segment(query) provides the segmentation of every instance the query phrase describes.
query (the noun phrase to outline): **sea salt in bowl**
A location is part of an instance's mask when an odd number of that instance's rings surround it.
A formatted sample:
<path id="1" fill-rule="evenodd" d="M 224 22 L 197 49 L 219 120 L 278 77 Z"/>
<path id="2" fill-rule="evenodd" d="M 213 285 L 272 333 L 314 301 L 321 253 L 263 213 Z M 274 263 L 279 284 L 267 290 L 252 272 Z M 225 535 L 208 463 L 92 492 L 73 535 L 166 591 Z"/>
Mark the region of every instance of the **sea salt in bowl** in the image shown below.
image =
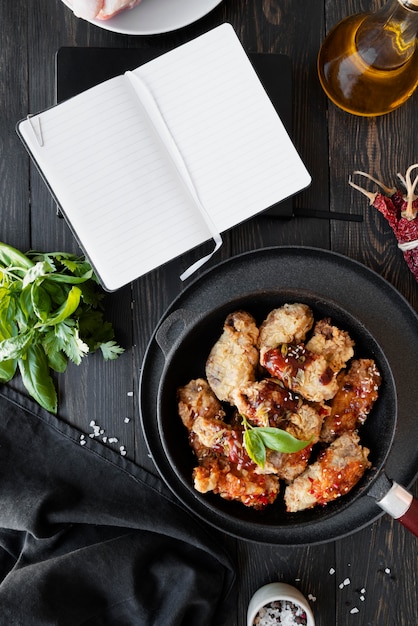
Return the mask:
<path id="1" fill-rule="evenodd" d="M 277 582 L 268 584 L 257 590 L 250 601 L 247 613 L 247 626 L 276 626 L 279 624 L 282 626 L 315 626 L 315 622 L 313 614 L 307 601 L 301 592 L 294 587 L 285 583 L 281 583 Z"/>

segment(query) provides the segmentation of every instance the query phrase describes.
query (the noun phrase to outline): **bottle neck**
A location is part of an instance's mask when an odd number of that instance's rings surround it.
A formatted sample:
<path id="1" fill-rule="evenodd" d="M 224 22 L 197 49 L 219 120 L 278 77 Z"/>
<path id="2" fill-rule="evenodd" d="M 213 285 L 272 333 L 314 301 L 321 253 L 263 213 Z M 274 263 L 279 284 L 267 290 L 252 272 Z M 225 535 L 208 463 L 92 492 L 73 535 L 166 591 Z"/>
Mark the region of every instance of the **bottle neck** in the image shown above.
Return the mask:
<path id="1" fill-rule="evenodd" d="M 372 14 L 367 15 L 361 24 L 356 35 L 356 46 L 359 53 L 366 63 L 380 69 L 393 69 L 402 65 L 414 54 L 416 46 L 416 39 L 418 28 L 418 0 L 390 0 L 380 10 Z"/>

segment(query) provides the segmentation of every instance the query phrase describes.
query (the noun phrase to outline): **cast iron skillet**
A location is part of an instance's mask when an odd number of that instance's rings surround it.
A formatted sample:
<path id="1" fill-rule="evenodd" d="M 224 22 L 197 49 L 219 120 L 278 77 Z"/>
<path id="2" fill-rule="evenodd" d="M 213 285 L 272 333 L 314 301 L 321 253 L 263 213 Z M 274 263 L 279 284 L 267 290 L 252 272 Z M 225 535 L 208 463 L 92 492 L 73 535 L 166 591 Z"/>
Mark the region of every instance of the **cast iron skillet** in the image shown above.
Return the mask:
<path id="1" fill-rule="evenodd" d="M 303 248 L 275 248 L 248 253 L 222 264 L 191 285 L 171 306 L 159 324 L 148 348 L 141 380 L 141 415 L 143 428 L 151 454 L 162 476 L 181 501 L 196 514 L 214 526 L 244 539 L 268 543 L 285 544 L 318 543 L 351 533 L 377 518 L 381 513 L 374 502 L 364 496 L 384 466 L 391 477 L 404 484 L 409 481 L 394 475 L 390 460 L 396 451 L 397 461 L 407 468 L 410 476 L 416 473 L 417 453 L 404 449 L 399 455 L 395 443 L 405 425 L 396 427 L 397 399 L 401 394 L 388 353 L 393 353 L 393 342 L 400 343 L 388 316 L 390 305 L 403 320 L 402 326 L 410 326 L 414 315 L 400 295 L 382 279 L 359 264 L 328 252 Z M 355 355 L 375 358 L 383 378 L 379 398 L 370 417 L 361 431 L 361 440 L 371 451 L 370 456 L 373 466 L 349 494 L 326 506 L 294 514 L 286 514 L 282 498 L 262 512 L 254 511 L 234 502 L 228 502 L 213 494 L 200 494 L 193 489 L 191 476 L 194 459 L 187 442 L 187 435 L 176 413 L 176 388 L 194 378 L 204 375 L 204 364 L 210 349 L 222 331 L 223 322 L 227 314 L 239 308 L 245 308 L 261 321 L 269 311 L 286 302 L 305 302 L 311 306 L 316 318 L 330 316 L 335 324 L 349 331 L 356 342 Z M 382 310 L 378 324 L 375 313 L 379 306 Z M 358 304 L 371 297 L 366 306 Z M 406 363 L 412 357 L 407 350 Z"/>
<path id="2" fill-rule="evenodd" d="M 177 309 L 159 328 L 156 338 L 165 355 L 166 362 L 158 389 L 157 408 L 158 427 L 163 448 L 171 465 L 182 484 L 201 504 L 222 520 L 226 518 L 231 522 L 236 521 L 252 530 L 255 537 L 260 526 L 289 528 L 307 526 L 318 520 L 323 521 L 344 511 L 367 487 L 383 466 L 391 446 L 396 426 L 396 390 L 389 365 L 380 347 L 363 325 L 331 301 L 317 298 L 314 294 L 301 291 L 277 291 L 268 292 L 255 292 L 234 300 L 201 316 L 195 323 L 189 324 L 190 315 L 187 310 Z M 222 332 L 223 323 L 227 315 L 237 310 L 245 310 L 252 314 L 260 325 L 271 310 L 284 304 L 296 302 L 305 303 L 311 307 L 316 321 L 329 316 L 334 325 L 348 331 L 355 342 L 355 357 L 374 358 L 383 377 L 378 400 L 368 420 L 360 432 L 362 444 L 371 450 L 369 458 L 373 466 L 354 489 L 347 495 L 325 506 L 294 514 L 286 514 L 283 501 L 280 497 L 262 513 L 237 503 L 229 502 L 212 493 L 204 494 L 196 493 L 192 484 L 192 471 L 196 461 L 188 444 L 186 431 L 176 416 L 176 390 L 194 378 L 205 377 L 205 363 L 211 348 Z M 174 339 L 176 331 L 179 335 Z"/>

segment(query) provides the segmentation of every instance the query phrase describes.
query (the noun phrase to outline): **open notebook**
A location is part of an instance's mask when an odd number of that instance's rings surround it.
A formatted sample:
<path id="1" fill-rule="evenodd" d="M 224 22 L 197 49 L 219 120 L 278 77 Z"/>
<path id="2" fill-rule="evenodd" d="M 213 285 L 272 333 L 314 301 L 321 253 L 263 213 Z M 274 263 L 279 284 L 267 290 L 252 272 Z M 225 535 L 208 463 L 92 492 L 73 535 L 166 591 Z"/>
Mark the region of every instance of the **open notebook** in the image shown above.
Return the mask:
<path id="1" fill-rule="evenodd" d="M 18 122 L 18 132 L 38 166 L 105 289 L 114 290 L 198 245 L 212 238 L 216 249 L 221 245 L 221 233 L 309 185 L 310 177 L 231 26 L 224 24 L 199 37 L 133 70 L 104 82 L 39 114 Z"/>

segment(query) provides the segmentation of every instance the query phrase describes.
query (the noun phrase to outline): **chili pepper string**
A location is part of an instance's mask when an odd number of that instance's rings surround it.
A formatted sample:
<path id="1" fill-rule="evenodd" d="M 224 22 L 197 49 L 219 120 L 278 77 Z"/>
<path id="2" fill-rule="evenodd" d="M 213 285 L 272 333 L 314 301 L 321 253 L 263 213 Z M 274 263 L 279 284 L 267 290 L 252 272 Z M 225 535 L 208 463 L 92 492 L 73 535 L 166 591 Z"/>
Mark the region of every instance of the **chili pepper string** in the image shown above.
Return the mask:
<path id="1" fill-rule="evenodd" d="M 399 248 L 402 250 L 406 263 L 418 282 L 418 197 L 414 196 L 417 183 L 417 178 L 412 184 L 410 176 L 411 171 L 418 166 L 417 164 L 408 168 L 406 178 L 400 177 L 406 185 L 408 193 L 406 198 L 399 189 L 393 188 L 389 188 L 379 181 L 366 173 L 357 171 L 354 173 L 363 175 L 379 185 L 388 195 L 379 192 L 374 194 L 350 181 L 350 185 L 368 197 L 370 204 L 382 214 L 395 234 Z"/>

